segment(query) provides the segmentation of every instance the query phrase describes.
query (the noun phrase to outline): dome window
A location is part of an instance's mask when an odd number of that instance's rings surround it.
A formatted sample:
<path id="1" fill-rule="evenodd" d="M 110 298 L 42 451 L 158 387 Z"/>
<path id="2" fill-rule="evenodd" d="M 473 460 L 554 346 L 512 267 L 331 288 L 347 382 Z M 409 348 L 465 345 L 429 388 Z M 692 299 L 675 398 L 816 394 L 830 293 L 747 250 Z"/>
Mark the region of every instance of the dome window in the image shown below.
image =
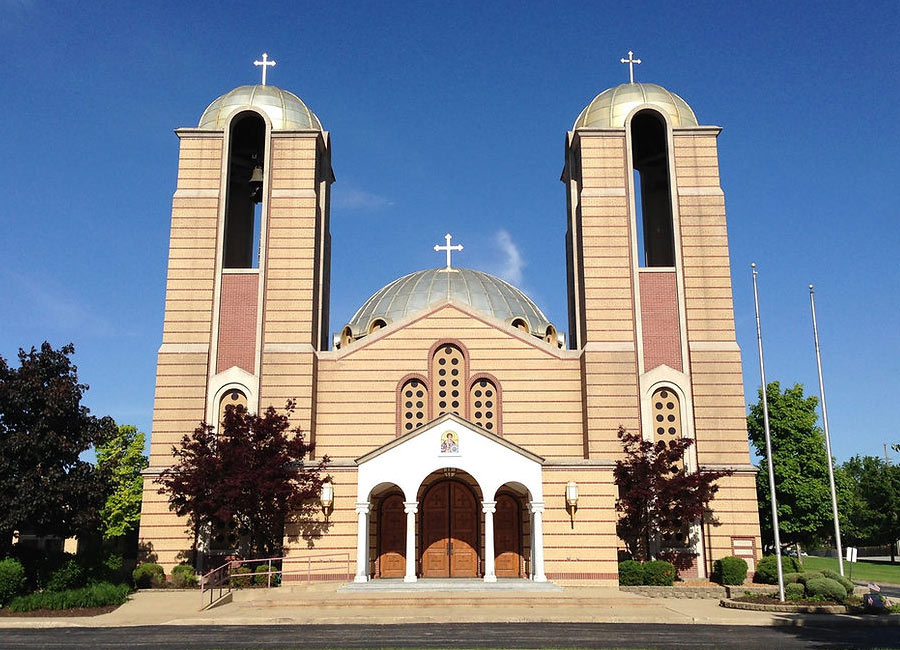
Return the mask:
<path id="1" fill-rule="evenodd" d="M 511 324 L 514 328 L 527 332 L 529 332 L 529 327 L 527 321 L 523 318 L 514 318 Z"/>
<path id="2" fill-rule="evenodd" d="M 347 345 L 353 342 L 354 338 L 353 337 L 351 328 L 349 326 L 345 326 L 342 331 L 340 337 L 340 348 L 343 348 Z"/>
<path id="3" fill-rule="evenodd" d="M 370 324 L 368 328 L 368 333 L 370 334 L 387 326 L 386 320 L 379 318 L 375 318 Z"/>

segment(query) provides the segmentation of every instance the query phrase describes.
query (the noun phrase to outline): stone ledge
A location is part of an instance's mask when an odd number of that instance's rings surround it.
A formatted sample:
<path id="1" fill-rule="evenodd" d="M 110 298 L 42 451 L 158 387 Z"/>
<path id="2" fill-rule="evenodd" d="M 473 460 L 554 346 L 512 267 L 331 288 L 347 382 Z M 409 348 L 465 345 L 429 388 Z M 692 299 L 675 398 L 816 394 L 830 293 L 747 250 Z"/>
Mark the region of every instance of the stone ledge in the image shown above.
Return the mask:
<path id="1" fill-rule="evenodd" d="M 740 602 L 730 599 L 721 599 L 720 606 L 732 609 L 769 612 L 792 613 L 825 614 L 845 614 L 849 613 L 848 607 L 841 605 L 797 605 L 784 603 L 762 604 L 758 603 Z"/>
<path id="2" fill-rule="evenodd" d="M 675 598 L 698 599 L 721 599 L 727 595 L 725 587 L 719 586 L 684 586 L 675 585 L 671 586 L 619 586 L 620 591 L 636 594 L 652 598 Z"/>

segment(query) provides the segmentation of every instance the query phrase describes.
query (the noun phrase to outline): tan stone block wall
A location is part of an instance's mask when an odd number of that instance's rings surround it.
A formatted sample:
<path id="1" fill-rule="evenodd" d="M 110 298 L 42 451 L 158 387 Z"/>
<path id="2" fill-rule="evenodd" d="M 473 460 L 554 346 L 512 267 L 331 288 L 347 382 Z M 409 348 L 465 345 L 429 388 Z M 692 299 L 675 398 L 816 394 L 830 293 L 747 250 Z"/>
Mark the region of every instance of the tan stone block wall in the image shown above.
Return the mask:
<path id="1" fill-rule="evenodd" d="M 585 437 L 587 441 L 589 458 L 615 459 L 622 455 L 622 446 L 616 435 L 620 425 L 633 432 L 640 429 L 640 405 L 638 391 L 636 351 L 593 351 L 589 349 L 585 351 L 582 358 L 584 379 L 584 408 L 586 424 Z"/>
<path id="2" fill-rule="evenodd" d="M 704 539 L 707 550 L 707 570 L 711 571 L 713 562 L 717 559 L 734 554 L 732 543 L 733 537 L 754 539 L 754 546 L 757 552 L 757 561 L 761 556 L 761 549 L 755 474 L 751 472 L 743 472 L 718 480 L 719 490 L 711 505 L 712 514 L 720 521 L 719 525 L 705 526 Z"/>
<path id="3" fill-rule="evenodd" d="M 386 331 L 350 345 L 343 356 L 320 359 L 317 380 L 316 440 L 319 452 L 338 458 L 355 458 L 397 437 L 397 391 L 400 380 L 410 373 L 428 374 L 429 352 L 435 342 L 442 339 L 452 339 L 460 342 L 468 352 L 469 376 L 485 371 L 497 378 L 502 394 L 502 435 L 513 442 L 547 457 L 583 456 L 583 426 L 581 412 L 581 382 L 578 358 L 561 358 L 539 339 L 526 342 L 449 305 L 400 329 Z"/>
<path id="4" fill-rule="evenodd" d="M 609 584 L 617 584 L 617 547 L 619 543 L 615 531 L 615 489 L 611 468 L 555 468 L 545 467 L 543 471 L 543 483 L 545 510 L 543 515 L 545 570 L 548 578 L 555 581 L 585 580 Z M 565 486 L 568 481 L 576 481 L 579 489 L 579 501 L 573 524 L 565 504 Z"/>

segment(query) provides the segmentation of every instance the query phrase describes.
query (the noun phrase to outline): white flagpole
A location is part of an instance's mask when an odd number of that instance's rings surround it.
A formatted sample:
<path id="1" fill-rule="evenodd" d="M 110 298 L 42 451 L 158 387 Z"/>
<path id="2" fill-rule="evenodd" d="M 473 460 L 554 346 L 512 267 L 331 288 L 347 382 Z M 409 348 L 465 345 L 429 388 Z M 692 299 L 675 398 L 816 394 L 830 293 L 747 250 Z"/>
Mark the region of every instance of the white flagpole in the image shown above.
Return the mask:
<path id="1" fill-rule="evenodd" d="M 780 602 L 785 602 L 784 582 L 782 564 L 780 538 L 772 454 L 767 398 L 767 385 L 765 375 L 762 337 L 761 331 L 757 285 L 757 274 L 756 263 L 751 263 L 755 306 L 759 362 L 762 387 L 762 395 L 767 462 L 774 537 L 776 556 L 779 593 Z"/>
<path id="2" fill-rule="evenodd" d="M 810 284 L 809 289 L 815 347 L 823 423 L 828 461 L 828 472 L 833 514 L 834 522 L 835 539 L 840 575 L 844 576 L 842 545 L 833 468 L 833 461 L 828 423 L 826 402 L 818 335 L 814 295 L 814 286 Z"/>

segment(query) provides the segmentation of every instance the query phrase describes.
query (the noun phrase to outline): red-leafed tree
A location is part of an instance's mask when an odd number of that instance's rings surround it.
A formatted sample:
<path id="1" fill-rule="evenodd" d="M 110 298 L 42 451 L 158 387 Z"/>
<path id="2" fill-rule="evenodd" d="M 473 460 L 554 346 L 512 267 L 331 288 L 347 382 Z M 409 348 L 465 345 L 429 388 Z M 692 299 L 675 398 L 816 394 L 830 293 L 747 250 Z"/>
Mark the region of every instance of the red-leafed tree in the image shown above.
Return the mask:
<path id="1" fill-rule="evenodd" d="M 651 560 L 654 537 L 676 537 L 686 523 L 702 520 L 708 513 L 708 505 L 719 488 L 714 484 L 719 478 L 731 475 L 732 471 L 706 471 L 686 472 L 683 459 L 694 441 L 688 437 L 653 443 L 620 427 L 617 435 L 624 445 L 625 458 L 616 462 L 614 477 L 619 493 L 616 509 L 620 516 L 617 523 L 617 534 L 625 543 L 629 551 L 636 560 Z"/>
<path id="2" fill-rule="evenodd" d="M 243 540 L 241 551 L 247 558 L 270 557 L 281 554 L 285 524 L 307 520 L 316 509 L 328 458 L 324 456 L 315 463 L 308 460 L 314 446 L 306 443 L 299 427 L 291 430 L 288 417 L 295 407 L 289 400 L 284 415 L 269 406 L 262 415 L 250 414 L 241 406 L 227 408 L 217 435 L 209 424 L 202 423 L 173 450 L 177 462 L 162 472 L 157 482 L 162 485 L 158 493 L 168 495 L 170 506 L 178 515 L 187 517 L 194 530 L 194 551 L 202 530 L 208 526 L 234 526 Z"/>

